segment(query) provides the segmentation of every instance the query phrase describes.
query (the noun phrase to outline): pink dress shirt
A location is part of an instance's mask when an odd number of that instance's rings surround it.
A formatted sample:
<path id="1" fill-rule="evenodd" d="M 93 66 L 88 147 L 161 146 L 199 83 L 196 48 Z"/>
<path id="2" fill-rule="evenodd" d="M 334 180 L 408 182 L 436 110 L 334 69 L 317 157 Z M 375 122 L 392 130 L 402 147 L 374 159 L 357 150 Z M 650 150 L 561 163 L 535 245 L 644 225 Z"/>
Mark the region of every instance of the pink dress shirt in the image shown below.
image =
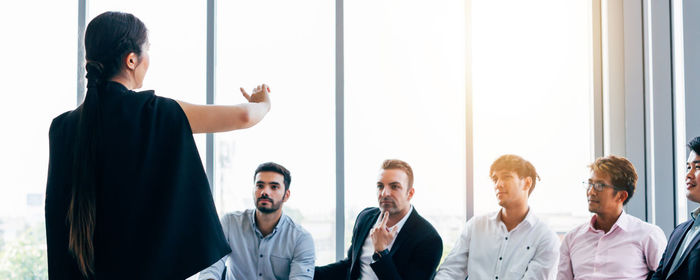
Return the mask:
<path id="1" fill-rule="evenodd" d="M 645 279 L 649 273 L 656 270 L 667 243 L 664 233 L 658 226 L 647 223 L 635 217 L 622 212 L 619 218 L 607 233 L 593 227 L 598 215 L 593 216 L 590 222 L 579 226 L 566 234 L 560 248 L 560 259 L 557 279 Z"/>

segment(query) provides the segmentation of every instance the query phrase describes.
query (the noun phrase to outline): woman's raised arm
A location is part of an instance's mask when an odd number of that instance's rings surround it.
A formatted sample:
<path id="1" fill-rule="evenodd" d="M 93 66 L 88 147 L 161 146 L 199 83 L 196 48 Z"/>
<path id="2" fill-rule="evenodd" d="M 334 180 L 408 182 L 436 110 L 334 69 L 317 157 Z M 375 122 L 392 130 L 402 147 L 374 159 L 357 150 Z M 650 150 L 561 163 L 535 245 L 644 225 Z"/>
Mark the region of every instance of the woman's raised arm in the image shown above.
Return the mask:
<path id="1" fill-rule="evenodd" d="M 200 105 L 192 104 L 181 101 L 177 101 L 185 113 L 192 129 L 193 133 L 208 133 L 223 132 L 252 127 L 256 124 L 261 121 L 270 109 L 271 105 L 269 95 L 269 86 L 262 84 L 254 89 L 250 95 L 242 88 L 240 89 L 243 95 L 249 102 L 236 105 Z"/>

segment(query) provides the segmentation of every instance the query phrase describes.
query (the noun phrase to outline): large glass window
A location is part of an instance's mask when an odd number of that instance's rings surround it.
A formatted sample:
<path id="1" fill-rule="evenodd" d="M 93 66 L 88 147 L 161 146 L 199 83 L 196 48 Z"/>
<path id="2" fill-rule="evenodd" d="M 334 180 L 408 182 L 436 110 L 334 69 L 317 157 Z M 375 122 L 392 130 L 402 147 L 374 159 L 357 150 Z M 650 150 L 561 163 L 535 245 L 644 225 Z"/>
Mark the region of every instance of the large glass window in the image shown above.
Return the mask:
<path id="1" fill-rule="evenodd" d="M 91 0 L 88 6 L 88 22 L 96 16 L 106 11 L 118 11 L 131 13 L 143 21 L 149 30 L 150 54 L 150 65 L 141 90 L 153 89 L 157 95 L 196 104 L 206 104 L 206 1 L 168 1 L 164 0 L 150 1 L 126 0 Z M 204 134 L 198 134 L 194 136 L 202 162 L 206 163 L 206 139 Z"/>
<path id="2" fill-rule="evenodd" d="M 346 224 L 345 240 L 348 248 L 356 215 L 365 208 L 378 206 L 376 184 L 382 161 L 391 158 L 402 159 L 413 167 L 415 193 L 412 202 L 416 210 L 434 226 L 443 238 L 445 255 L 449 252 L 465 222 L 465 115 L 465 8 L 462 1 L 434 1 L 427 2 L 369 1 L 345 1 L 345 53 L 346 151 Z"/>
<path id="3" fill-rule="evenodd" d="M 585 1 L 538 0 L 534 1 L 472 1 L 473 108 L 474 122 L 474 209 L 476 214 L 499 210 L 488 173 L 491 163 L 500 155 L 510 153 L 519 155 L 532 162 L 542 178 L 530 197 L 530 204 L 535 213 L 560 235 L 588 219 L 586 195 L 581 182 L 589 177 L 587 166 L 593 159 L 592 112 L 592 75 L 591 4 Z"/>
<path id="4" fill-rule="evenodd" d="M 466 207 L 472 207 L 477 215 L 499 210 L 488 171 L 491 162 L 504 153 L 518 154 L 531 161 L 542 177 L 529 201 L 535 213 L 560 235 L 589 218 L 582 181 L 590 175 L 586 166 L 593 160 L 593 118 L 591 4 L 584 1 L 534 0 L 472 1 L 469 14 L 463 1 L 441 0 L 429 1 L 357 0 L 344 2 L 345 194 L 345 249 L 349 244 L 356 215 L 364 208 L 377 206 L 376 182 L 382 160 L 392 158 L 403 159 L 413 166 L 415 176 L 413 206 L 437 229 L 443 239 L 445 256 L 452 248 L 466 219 Z M 250 90 L 262 82 L 271 85 L 272 110 L 261 123 L 250 129 L 214 135 L 214 178 L 213 193 L 219 214 L 253 208 L 253 172 L 258 164 L 272 160 L 287 167 L 292 173 L 291 196 L 283 211 L 314 236 L 317 266 L 335 261 L 335 222 L 335 1 L 319 0 L 300 1 L 262 0 L 254 1 L 216 1 L 215 104 L 245 103 L 238 87 Z M 1 37 L 9 40 L 1 47 L 14 78 L 4 84 L 4 101 L 0 106 L 0 126 L 9 133 L 1 141 L 0 188 L 0 279 L 47 278 L 43 216 L 48 156 L 48 130 L 52 117 L 76 107 L 76 68 L 77 42 L 77 5 L 41 0 L 28 3 L 13 1 L 0 4 L 0 25 L 12 27 L 0 30 Z M 142 89 L 154 89 L 158 95 L 198 104 L 206 103 L 206 1 L 184 1 L 90 0 L 87 21 L 106 10 L 132 12 L 149 27 L 151 64 Z M 466 205 L 466 86 L 472 87 L 474 182 L 474 205 Z M 471 66 L 466 62 L 466 20 L 471 21 Z M 205 135 L 194 135 L 203 163 L 207 160 Z M 472 85 L 465 84 L 467 66 L 471 68 Z"/>
<path id="5" fill-rule="evenodd" d="M 261 123 L 250 129 L 215 135 L 215 171 L 214 192 L 219 214 L 253 208 L 254 169 L 261 163 L 271 161 L 284 165 L 291 173 L 290 197 L 283 211 L 314 236 L 317 263 L 327 263 L 334 260 L 335 167 L 334 124 L 334 58 L 334 2 L 324 0 L 302 1 L 266 0 L 262 1 L 219 1 L 217 8 L 217 49 L 216 104 L 233 104 L 245 102 L 238 87 L 244 87 L 249 93 L 257 84 L 268 83 L 271 89 L 272 109 Z"/>
<path id="6" fill-rule="evenodd" d="M 66 3 L 58 1 L 41 0 L 37 1 L 4 1 L 0 3 L 0 36 L 3 40 L 2 48 L 4 69 L 0 71 L 3 78 L 12 77 L 2 82 L 3 92 L 0 104 L 0 126 L 3 130 L 3 136 L 0 142 L 0 213 L 0 279 L 47 279 L 46 246 L 44 220 L 44 205 L 48 159 L 48 132 L 52 119 L 62 113 L 76 108 L 76 88 L 77 2 Z"/>

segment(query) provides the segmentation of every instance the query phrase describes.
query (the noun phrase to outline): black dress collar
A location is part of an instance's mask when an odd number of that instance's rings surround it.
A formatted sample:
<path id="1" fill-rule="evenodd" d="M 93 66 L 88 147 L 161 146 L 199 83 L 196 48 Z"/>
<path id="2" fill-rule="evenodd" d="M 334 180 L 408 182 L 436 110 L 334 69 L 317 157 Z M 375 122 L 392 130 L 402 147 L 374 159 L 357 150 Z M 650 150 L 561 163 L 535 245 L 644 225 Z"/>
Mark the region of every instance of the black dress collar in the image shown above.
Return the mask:
<path id="1" fill-rule="evenodd" d="M 133 92 L 129 90 L 126 87 L 120 83 L 113 81 L 108 81 L 104 84 L 101 92 L 109 94 L 127 94 Z"/>

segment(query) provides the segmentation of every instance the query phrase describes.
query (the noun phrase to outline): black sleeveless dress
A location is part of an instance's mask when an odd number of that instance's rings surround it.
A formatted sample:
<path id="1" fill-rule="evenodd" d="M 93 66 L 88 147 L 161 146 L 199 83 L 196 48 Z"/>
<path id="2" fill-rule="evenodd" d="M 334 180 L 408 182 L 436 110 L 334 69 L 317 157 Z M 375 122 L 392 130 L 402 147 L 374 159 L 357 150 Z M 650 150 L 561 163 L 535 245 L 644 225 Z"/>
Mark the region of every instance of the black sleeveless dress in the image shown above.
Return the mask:
<path id="1" fill-rule="evenodd" d="M 101 132 L 95 169 L 100 183 L 96 191 L 96 221 L 94 237 L 95 255 L 95 275 L 90 279 L 184 279 L 206 268 L 230 252 L 219 221 L 206 175 L 199 156 L 186 115 L 174 100 L 156 96 L 153 91 L 133 92 L 116 82 L 109 82 L 100 88 L 99 96 L 101 123 Z M 79 108 L 60 115 L 53 120 L 49 133 L 50 143 L 49 169 L 46 195 L 45 212 L 49 279 L 84 279 L 68 247 L 69 230 L 66 217 L 70 200 L 73 158 L 75 137 L 80 112 Z"/>

